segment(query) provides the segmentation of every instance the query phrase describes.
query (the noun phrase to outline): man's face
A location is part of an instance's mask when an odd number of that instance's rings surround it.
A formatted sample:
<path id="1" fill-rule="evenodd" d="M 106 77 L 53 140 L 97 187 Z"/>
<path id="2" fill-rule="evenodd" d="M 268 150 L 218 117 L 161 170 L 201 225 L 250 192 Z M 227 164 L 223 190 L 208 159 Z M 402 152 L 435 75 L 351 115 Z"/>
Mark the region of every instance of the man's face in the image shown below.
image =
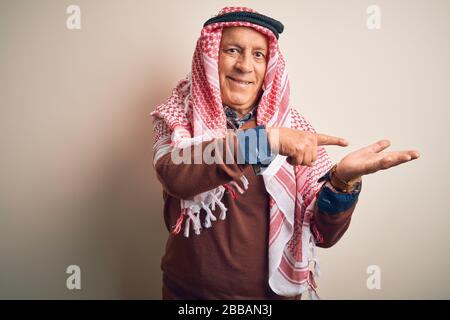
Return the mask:
<path id="1" fill-rule="evenodd" d="M 257 102 L 264 79 L 268 58 L 268 39 L 262 34 L 249 27 L 228 27 L 223 29 L 219 54 L 219 74 L 221 94 L 223 103 L 243 115 Z"/>

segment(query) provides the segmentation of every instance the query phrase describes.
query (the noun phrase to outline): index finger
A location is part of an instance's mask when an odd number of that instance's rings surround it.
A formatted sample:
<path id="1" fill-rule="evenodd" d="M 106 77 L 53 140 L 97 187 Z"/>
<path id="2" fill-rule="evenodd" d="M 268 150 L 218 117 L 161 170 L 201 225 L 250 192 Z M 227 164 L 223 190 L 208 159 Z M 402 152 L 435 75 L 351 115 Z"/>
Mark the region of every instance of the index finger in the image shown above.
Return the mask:
<path id="1" fill-rule="evenodd" d="M 348 146 L 348 143 L 346 139 L 338 137 L 328 135 L 324 134 L 317 134 L 317 145 L 330 145 L 345 146 L 343 147 Z"/>

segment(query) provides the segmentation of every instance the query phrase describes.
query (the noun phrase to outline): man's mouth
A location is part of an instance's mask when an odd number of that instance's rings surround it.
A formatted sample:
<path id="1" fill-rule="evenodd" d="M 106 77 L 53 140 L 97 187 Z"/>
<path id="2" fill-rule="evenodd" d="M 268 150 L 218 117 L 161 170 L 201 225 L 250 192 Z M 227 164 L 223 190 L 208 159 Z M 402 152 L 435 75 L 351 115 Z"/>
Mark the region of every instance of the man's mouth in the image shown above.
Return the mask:
<path id="1" fill-rule="evenodd" d="M 236 79 L 229 76 L 227 76 L 227 78 L 233 81 L 233 82 L 242 86 L 246 86 L 250 84 L 252 84 L 252 82 L 240 80 L 241 79 Z"/>

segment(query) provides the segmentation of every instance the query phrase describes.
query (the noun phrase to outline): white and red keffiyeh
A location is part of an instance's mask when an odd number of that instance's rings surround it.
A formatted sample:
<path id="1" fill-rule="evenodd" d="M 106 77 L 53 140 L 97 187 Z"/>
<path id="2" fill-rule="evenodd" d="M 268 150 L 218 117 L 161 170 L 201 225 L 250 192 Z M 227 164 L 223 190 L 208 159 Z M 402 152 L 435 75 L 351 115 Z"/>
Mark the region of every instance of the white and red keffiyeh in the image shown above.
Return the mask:
<path id="1" fill-rule="evenodd" d="M 160 105 L 151 113 L 155 121 L 154 165 L 160 157 L 175 148 L 188 146 L 196 143 L 225 135 L 227 126 L 221 99 L 218 71 L 218 56 L 223 27 L 239 26 L 252 27 L 269 38 L 269 58 L 263 86 L 263 94 L 258 105 L 256 117 L 257 125 L 265 125 L 269 127 L 291 127 L 299 130 L 315 132 L 311 125 L 289 104 L 290 86 L 284 60 L 279 48 L 277 39 L 269 29 L 247 22 L 235 21 L 214 23 L 204 27 L 198 40 L 193 58 L 192 69 L 188 76 L 179 82 L 166 102 Z M 317 159 L 312 167 L 289 165 L 284 156 L 278 155 L 264 172 L 263 177 L 266 189 L 270 196 L 270 219 L 268 252 L 269 262 L 269 285 L 274 292 L 283 296 L 293 296 L 298 295 L 309 289 L 311 293 L 315 293 L 314 275 L 318 275 L 318 266 L 314 251 L 316 241 L 321 241 L 321 237 L 314 225 L 314 213 L 316 195 L 322 184 L 317 181 L 331 168 L 332 164 L 324 148 L 319 146 Z M 225 219 L 227 210 L 221 201 L 225 190 L 233 186 L 240 192 L 245 192 L 235 182 L 216 188 L 190 199 L 181 200 L 182 211 L 174 232 L 179 232 L 184 217 L 186 217 L 184 235 L 188 236 L 191 223 L 196 234 L 200 233 L 201 226 L 200 213 L 205 212 L 203 227 L 210 227 L 216 219 L 212 212 L 217 204 L 221 210 L 220 218 Z M 257 12 L 251 9 L 243 7 L 226 7 L 220 11 L 219 15 L 231 12 L 244 11 Z M 245 189 L 248 183 L 244 176 L 241 179 Z"/>

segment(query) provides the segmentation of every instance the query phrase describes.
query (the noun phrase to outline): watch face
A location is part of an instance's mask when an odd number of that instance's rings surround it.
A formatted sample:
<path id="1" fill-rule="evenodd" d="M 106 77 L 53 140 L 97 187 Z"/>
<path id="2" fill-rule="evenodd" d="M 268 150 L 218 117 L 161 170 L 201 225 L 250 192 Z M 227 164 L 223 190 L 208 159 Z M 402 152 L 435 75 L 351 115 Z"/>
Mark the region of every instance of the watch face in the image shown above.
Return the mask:
<path id="1" fill-rule="evenodd" d="M 354 192 L 360 192 L 361 190 L 362 183 L 362 179 L 360 178 L 358 178 L 354 183 L 351 190 L 349 191 Z"/>

